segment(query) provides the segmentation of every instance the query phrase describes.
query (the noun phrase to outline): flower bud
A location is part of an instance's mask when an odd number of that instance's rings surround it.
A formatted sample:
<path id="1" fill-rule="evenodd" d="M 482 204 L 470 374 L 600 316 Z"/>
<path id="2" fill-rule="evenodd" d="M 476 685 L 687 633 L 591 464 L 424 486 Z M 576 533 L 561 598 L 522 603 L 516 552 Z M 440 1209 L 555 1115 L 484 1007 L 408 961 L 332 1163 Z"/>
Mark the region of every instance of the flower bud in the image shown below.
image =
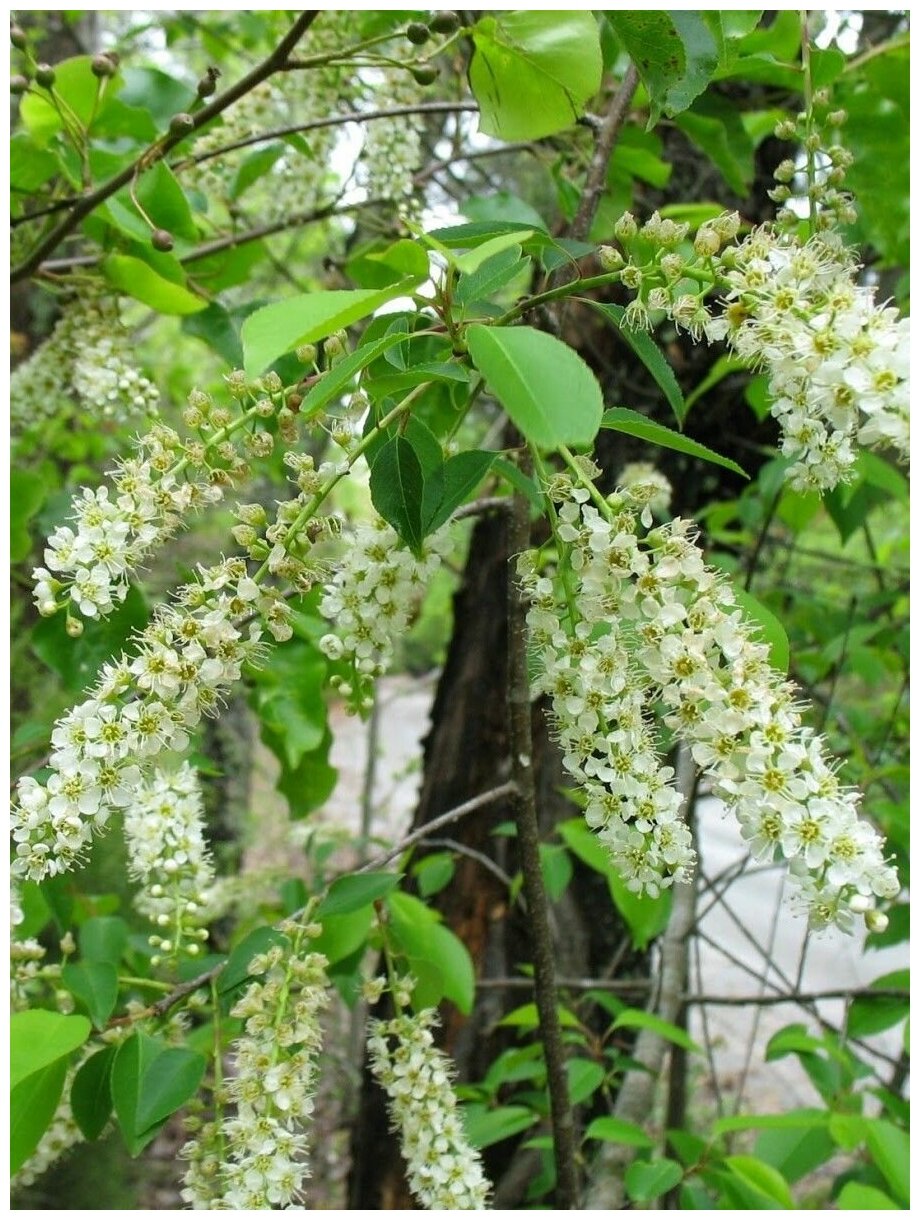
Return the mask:
<path id="1" fill-rule="evenodd" d="M 101 53 L 94 56 L 91 61 L 91 70 L 94 76 L 101 79 L 104 78 L 113 77 L 117 72 L 117 60 L 113 57 L 112 53 Z"/>
<path id="2" fill-rule="evenodd" d="M 794 140 L 797 134 L 796 123 L 791 119 L 787 118 L 779 121 L 774 128 L 774 134 L 777 139 L 788 141 Z"/>
<path id="3" fill-rule="evenodd" d="M 10 78 L 10 92 L 15 95 L 22 94 L 28 90 L 30 82 L 28 77 L 22 74 L 16 74 Z"/>
<path id="4" fill-rule="evenodd" d="M 793 178 L 796 171 L 794 162 L 787 158 L 780 162 L 774 171 L 774 177 L 778 183 L 789 183 Z"/>
<path id="5" fill-rule="evenodd" d="M 430 30 L 426 24 L 419 22 L 412 22 L 407 26 L 406 33 L 407 39 L 415 45 L 422 45 L 430 39 Z"/>
<path id="6" fill-rule="evenodd" d="M 66 621 L 66 633 L 72 638 L 77 638 L 83 634 L 83 623 L 78 619 L 68 617 Z"/>
<path id="7" fill-rule="evenodd" d="M 172 235 L 166 229 L 156 229 L 152 232 L 151 239 L 151 245 L 157 250 L 161 252 L 167 252 L 173 250 L 174 242 Z"/>
<path id="8" fill-rule="evenodd" d="M 312 365 L 316 359 L 317 353 L 317 348 L 315 344 L 309 343 L 298 346 L 295 351 L 296 358 L 302 363 L 306 365 Z"/>
<path id="9" fill-rule="evenodd" d="M 45 88 L 51 88 L 55 80 L 55 73 L 53 67 L 45 62 L 37 65 L 35 72 L 35 79 L 37 84 Z"/>
<path id="10" fill-rule="evenodd" d="M 428 26 L 431 31 L 440 34 L 450 34 L 457 30 L 461 24 L 460 15 L 452 10 L 435 12 L 428 21 Z"/>
<path id="11" fill-rule="evenodd" d="M 602 245 L 598 251 L 598 260 L 603 270 L 612 273 L 621 269 L 624 263 L 624 258 L 614 247 L 607 245 Z"/>
<path id="12" fill-rule="evenodd" d="M 883 932 L 887 929 L 889 922 L 887 915 L 877 910 L 873 909 L 866 912 L 864 917 L 867 929 L 870 933 L 879 934 Z"/>
<path id="13" fill-rule="evenodd" d="M 424 87 L 432 84 L 437 78 L 439 74 L 437 68 L 431 65 L 423 65 L 411 69 L 411 73 L 416 83 Z"/>
<path id="14" fill-rule="evenodd" d="M 195 122 L 191 114 L 185 112 L 181 112 L 172 116 L 169 123 L 169 133 L 175 135 L 184 135 L 194 130 Z"/>
<path id="15" fill-rule="evenodd" d="M 217 87 L 217 79 L 221 75 L 220 70 L 210 65 L 206 71 L 205 75 L 198 81 L 197 90 L 198 97 L 203 99 L 213 95 Z"/>
<path id="16" fill-rule="evenodd" d="M 632 214 L 628 211 L 623 213 L 614 226 L 614 235 L 621 241 L 627 241 L 635 237 L 638 232 L 638 226 L 636 221 Z"/>
<path id="17" fill-rule="evenodd" d="M 26 48 L 28 44 L 28 38 L 26 33 L 22 28 L 15 24 L 11 24 L 10 29 L 10 38 L 12 45 L 18 49 L 22 50 Z"/>

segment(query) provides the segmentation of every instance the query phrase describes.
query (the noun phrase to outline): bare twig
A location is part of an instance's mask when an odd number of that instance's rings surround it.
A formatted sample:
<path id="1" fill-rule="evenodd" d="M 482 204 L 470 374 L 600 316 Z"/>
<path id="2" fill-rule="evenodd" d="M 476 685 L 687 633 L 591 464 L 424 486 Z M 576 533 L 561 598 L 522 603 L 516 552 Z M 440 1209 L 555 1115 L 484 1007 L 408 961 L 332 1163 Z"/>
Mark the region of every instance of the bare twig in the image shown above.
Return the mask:
<path id="1" fill-rule="evenodd" d="M 570 236 L 577 240 L 583 240 L 589 232 L 606 184 L 608 165 L 639 81 L 638 73 L 634 64 L 630 63 L 611 105 L 597 133 L 595 149 L 575 217 L 570 227 Z"/>

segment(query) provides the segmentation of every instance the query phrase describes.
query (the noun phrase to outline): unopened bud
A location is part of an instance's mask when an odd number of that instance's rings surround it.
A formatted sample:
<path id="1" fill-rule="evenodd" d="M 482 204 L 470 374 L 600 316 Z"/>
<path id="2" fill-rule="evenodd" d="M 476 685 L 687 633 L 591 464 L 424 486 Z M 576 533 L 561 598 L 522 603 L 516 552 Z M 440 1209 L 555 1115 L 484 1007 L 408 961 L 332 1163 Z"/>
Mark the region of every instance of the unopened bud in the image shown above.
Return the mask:
<path id="1" fill-rule="evenodd" d="M 614 235 L 621 241 L 627 241 L 635 237 L 638 232 L 638 226 L 636 221 L 632 214 L 628 211 L 623 213 L 614 225 Z"/>
<path id="2" fill-rule="evenodd" d="M 172 135 L 184 135 L 194 130 L 195 124 L 195 120 L 191 114 L 185 112 L 181 112 L 172 116 L 169 123 L 169 130 Z"/>
<path id="3" fill-rule="evenodd" d="M 161 252 L 167 252 L 172 250 L 174 246 L 174 240 L 171 234 L 166 229 L 156 229 L 152 232 L 151 239 L 151 243 L 154 248 Z"/>
<path id="4" fill-rule="evenodd" d="M 787 119 L 779 120 L 774 129 L 774 134 L 777 139 L 786 141 L 795 140 L 797 133 L 796 125 L 793 119 Z"/>
<path id="5" fill-rule="evenodd" d="M 10 38 L 12 45 L 18 49 L 22 50 L 26 48 L 28 44 L 28 38 L 26 33 L 22 28 L 15 24 L 11 24 L 10 29 Z"/>
<path id="6" fill-rule="evenodd" d="M 15 95 L 22 94 L 28 90 L 30 82 L 28 78 L 22 74 L 15 74 L 10 79 L 10 92 Z"/>
<path id="7" fill-rule="evenodd" d="M 889 922 L 887 915 L 877 910 L 873 909 L 865 913 L 865 921 L 867 929 L 870 933 L 879 934 L 883 932 L 887 929 Z"/>
<path id="8" fill-rule="evenodd" d="M 607 245 L 602 245 L 598 251 L 598 260 L 603 270 L 612 273 L 621 269 L 624 263 L 624 258 L 614 247 Z"/>
<path id="9" fill-rule="evenodd" d="M 406 38 L 415 45 L 422 45 L 430 39 L 430 30 L 426 24 L 419 22 L 413 22 L 408 25 L 406 31 Z"/>
<path id="10" fill-rule="evenodd" d="M 53 67 L 46 63 L 38 64 L 35 70 L 35 79 L 37 84 L 48 89 L 54 84 L 55 78 L 55 73 Z"/>
<path id="11" fill-rule="evenodd" d="M 412 75 L 417 84 L 424 87 L 433 84 L 439 75 L 437 67 L 429 65 L 424 65 L 411 69 L 411 75 Z"/>
<path id="12" fill-rule="evenodd" d="M 460 27 L 461 21 L 459 14 L 454 11 L 440 11 L 434 13 L 428 21 L 428 26 L 431 31 L 440 34 L 448 34 L 452 33 Z"/>
<path id="13" fill-rule="evenodd" d="M 302 363 L 306 365 L 312 365 L 316 359 L 317 353 L 317 348 L 315 344 L 309 343 L 298 346 L 295 351 L 296 358 Z"/>
<path id="14" fill-rule="evenodd" d="M 72 638 L 79 638 L 83 633 L 83 625 L 81 621 L 72 617 L 68 617 L 66 621 L 66 633 Z"/>
<path id="15" fill-rule="evenodd" d="M 217 80 L 221 74 L 219 70 L 212 66 L 207 68 L 205 75 L 198 81 L 197 88 L 197 94 L 201 99 L 211 96 L 216 91 L 217 85 Z"/>
<path id="16" fill-rule="evenodd" d="M 91 61 L 91 70 L 93 74 L 100 79 L 114 76 L 117 72 L 117 62 L 113 57 L 111 53 L 101 53 L 94 56 Z"/>

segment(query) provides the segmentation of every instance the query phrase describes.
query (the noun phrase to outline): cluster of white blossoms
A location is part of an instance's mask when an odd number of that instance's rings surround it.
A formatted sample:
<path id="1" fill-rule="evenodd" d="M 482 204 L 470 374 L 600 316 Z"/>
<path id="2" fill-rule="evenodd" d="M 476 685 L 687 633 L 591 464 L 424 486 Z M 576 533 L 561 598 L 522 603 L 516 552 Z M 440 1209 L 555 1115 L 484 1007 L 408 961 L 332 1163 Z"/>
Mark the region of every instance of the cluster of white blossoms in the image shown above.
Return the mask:
<path id="1" fill-rule="evenodd" d="M 648 500 L 621 489 L 604 501 L 560 475 L 551 490 L 559 503 L 557 532 L 567 573 L 560 586 L 538 572 L 534 555 L 523 556 L 521 566 L 533 600 L 528 620 L 540 668 L 537 689 L 549 694 L 567 769 L 585 788 L 587 821 L 601 834 L 631 888 L 653 893 L 673 879 L 684 879 L 693 862 L 689 834 L 681 820 L 670 768 L 660 766 L 650 709 L 663 704 L 665 725 L 690 746 L 694 759 L 737 818 L 756 860 L 785 859 L 800 902 L 816 928 L 833 923 L 848 931 L 859 914 L 875 932 L 888 922 L 875 903 L 893 899 L 900 889 L 895 871 L 885 860 L 883 840 L 858 817 L 857 795 L 841 786 L 821 738 L 803 725 L 792 687 L 769 663 L 769 650 L 737 605 L 729 581 L 705 565 L 692 523 L 677 520 L 641 536 L 639 517 Z"/>
<path id="2" fill-rule="evenodd" d="M 51 616 L 63 605 L 87 618 L 105 617 L 127 596 L 133 572 L 168 538 L 184 525 L 188 514 L 221 500 L 224 487 L 244 477 L 250 469 L 233 436 L 249 425 L 244 449 L 261 455 L 263 437 L 271 452 L 272 434 L 259 422 L 279 415 L 281 382 L 272 374 L 258 385 L 248 386 L 239 373 L 227 377 L 231 398 L 241 400 L 238 407 L 215 404 L 209 395 L 196 389 L 190 394 L 184 417 L 187 424 L 204 435 L 186 439 L 167 425 L 157 424 L 135 442 L 133 456 L 119 462 L 109 473 L 113 485 L 82 489 L 72 502 L 71 525 L 61 525 L 50 534 L 44 553 L 45 566 L 33 570 L 35 602 L 40 613 Z M 79 623 L 70 618 L 75 634 L 79 634 Z M 278 401 L 261 393 L 266 388 Z"/>
<path id="3" fill-rule="evenodd" d="M 378 516 L 371 524 L 358 525 L 348 539 L 348 550 L 334 577 L 326 586 L 319 609 L 334 629 L 320 639 L 320 649 L 332 660 L 346 659 L 353 666 L 350 680 L 338 684 L 339 692 L 359 707 L 368 698 L 372 681 L 386 671 L 392 659 L 395 641 L 407 631 L 414 611 L 429 585 L 449 545 L 447 531 L 442 529 L 426 539 L 418 557 L 402 545 L 394 529 Z"/>
<path id="4" fill-rule="evenodd" d="M 794 461 L 787 478 L 797 490 L 828 490 L 849 479 L 856 459 L 855 443 L 890 449 L 906 460 L 909 456 L 909 407 L 910 321 L 894 308 L 877 306 L 874 288 L 856 284 L 855 267 L 845 249 L 824 233 L 803 244 L 763 227 L 754 231 L 722 261 L 721 278 L 728 286 L 725 312 L 706 327 L 710 339 L 726 339 L 736 355 L 767 371 L 773 414 L 782 426 L 782 452 Z"/>
<path id="5" fill-rule="evenodd" d="M 117 298 L 94 288 L 84 287 L 79 298 L 67 305 L 48 339 L 26 360 L 12 372 L 10 380 L 11 420 L 20 428 L 29 428 L 57 415 L 63 399 L 74 398 L 96 417 L 123 422 L 140 416 L 156 414 L 159 398 L 158 389 L 137 369 L 131 335 L 121 322 Z"/>
<path id="6" fill-rule="evenodd" d="M 362 163 L 363 177 L 370 197 L 396 204 L 402 210 L 410 207 L 414 188 L 413 177 L 421 162 L 421 136 L 424 130 L 423 116 L 416 114 L 407 114 L 396 117 L 373 120 L 366 124 Z M 424 92 L 407 71 L 385 70 L 372 100 L 388 108 L 419 105 Z"/>
<path id="7" fill-rule="evenodd" d="M 229 686 L 240 678 L 244 663 L 257 661 L 265 649 L 265 628 L 277 639 L 290 635 L 290 612 L 281 594 L 249 577 L 244 559 L 229 559 L 199 571 L 197 579 L 179 590 L 171 601 L 158 606 L 151 621 L 138 638 L 137 653 L 105 665 L 88 698 L 57 721 L 52 732 L 49 776 L 43 784 L 30 776 L 19 779 L 13 815 L 14 876 L 38 880 L 71 869 L 86 853 L 94 830 L 102 830 L 114 810 L 130 807 L 142 781 L 165 751 L 186 749 L 190 731 L 206 715 L 215 715 Z"/>
<path id="8" fill-rule="evenodd" d="M 600 248 L 601 264 L 637 295 L 626 308 L 624 326 L 647 329 L 658 311 L 694 336 L 726 341 L 737 356 L 767 373 L 772 412 L 782 428 L 782 453 L 793 460 L 786 478 L 796 490 L 829 490 L 852 477 L 858 444 L 889 449 L 906 460 L 909 456 L 909 395 L 910 322 L 894 308 L 878 305 L 873 287 L 857 283 L 858 265 L 834 233 L 822 230 L 804 242 L 781 226 L 764 225 L 736 241 L 741 226 L 737 213 L 725 214 L 700 226 L 690 244 L 689 226 L 654 215 L 642 226 L 627 212 L 613 228 L 628 257 L 609 247 Z M 722 295 L 723 311 L 715 317 L 705 297 L 713 288 Z"/>
<path id="9" fill-rule="evenodd" d="M 233 1072 L 216 1093 L 217 1116 L 199 1128 L 179 1154 L 190 1164 L 184 1177 L 183 1197 L 193 1210 L 297 1209 L 298 1195 L 309 1172 L 307 1160 L 308 1138 L 304 1129 L 311 1119 L 318 1053 L 322 1043 L 320 1016 L 330 1000 L 324 955 L 304 952 L 301 943 L 320 929 L 288 924 L 281 928 L 291 939 L 291 944 L 276 944 L 250 962 L 249 974 L 263 977 L 250 984 L 230 1014 L 245 1021 L 244 1033 L 233 1043 Z M 221 1113 L 227 1104 L 233 1107 L 231 1115 Z"/>
<path id="10" fill-rule="evenodd" d="M 157 952 L 151 964 L 158 965 L 162 959 L 177 960 L 182 954 L 197 956 L 207 935 L 206 927 L 214 870 L 204 836 L 204 810 L 197 774 L 187 762 L 171 772 L 156 768 L 151 777 L 139 785 L 123 816 L 129 876 L 141 885 L 133 900 L 136 908 L 156 925 L 158 931 L 148 939 Z"/>
<path id="11" fill-rule="evenodd" d="M 368 1048 L 372 1073 L 387 1093 L 392 1124 L 399 1135 L 402 1154 L 406 1162 L 409 1187 L 419 1204 L 427 1210 L 486 1210 L 490 1189 L 478 1153 L 468 1142 L 452 1085 L 452 1066 L 448 1057 L 435 1046 L 432 1031 L 438 1020 L 434 1009 L 426 1009 L 416 1014 L 403 1014 L 389 1020 L 374 1020 L 369 1023 Z"/>

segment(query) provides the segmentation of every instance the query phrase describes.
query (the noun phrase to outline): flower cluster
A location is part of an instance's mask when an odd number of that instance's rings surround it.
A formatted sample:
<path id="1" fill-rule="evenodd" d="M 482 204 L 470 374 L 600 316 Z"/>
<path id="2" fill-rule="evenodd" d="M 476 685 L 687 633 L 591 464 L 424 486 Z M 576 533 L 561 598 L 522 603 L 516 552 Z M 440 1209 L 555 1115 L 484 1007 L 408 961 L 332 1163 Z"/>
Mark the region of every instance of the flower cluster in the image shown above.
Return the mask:
<path id="1" fill-rule="evenodd" d="M 239 409 L 214 404 L 208 393 L 192 390 L 185 413 L 186 424 L 198 430 L 211 429 L 202 439 L 183 439 L 175 430 L 159 423 L 136 441 L 134 454 L 111 470 L 112 487 L 84 488 L 72 503 L 71 525 L 60 525 L 49 537 L 44 554 L 45 566 L 33 570 L 36 604 L 41 614 L 53 615 L 63 603 L 86 617 L 104 617 L 126 597 L 132 572 L 159 546 L 182 526 L 188 513 L 220 500 L 225 486 L 247 475 L 248 467 L 232 437 L 249 424 L 247 450 L 259 449 L 258 438 L 265 438 L 271 451 L 272 433 L 257 427 L 259 421 L 279 414 L 278 404 L 261 393 L 266 389 L 280 401 L 281 382 L 273 375 L 253 387 L 240 380 L 242 374 L 231 374 L 227 380 L 231 397 L 241 401 Z"/>
<path id="2" fill-rule="evenodd" d="M 129 874 L 141 887 L 134 900 L 136 908 L 156 925 L 158 932 L 148 939 L 157 952 L 153 965 L 163 958 L 175 960 L 182 954 L 197 956 L 207 935 L 204 923 L 215 872 L 203 835 L 204 810 L 196 772 L 187 762 L 175 771 L 155 770 L 152 776 L 139 786 L 130 805 L 125 809 L 124 822 Z"/>
<path id="3" fill-rule="evenodd" d="M 468 1142 L 451 1083 L 452 1069 L 449 1059 L 435 1046 L 432 1031 L 438 1016 L 432 1008 L 413 1015 L 405 1013 L 390 1020 L 374 1020 L 369 1025 L 368 1047 L 372 1072 L 388 1095 L 391 1120 L 400 1137 L 401 1151 L 406 1162 L 410 1189 L 421 1206 L 429 1210 L 485 1210 L 490 1189 L 478 1154 Z"/>
<path id="4" fill-rule="evenodd" d="M 390 202 L 404 209 L 409 205 L 414 189 L 413 176 L 419 165 L 421 154 L 421 137 L 424 127 L 422 115 L 410 114 L 398 117 L 375 120 L 367 124 L 362 160 L 364 177 L 370 197 Z M 386 107 L 415 106 L 422 100 L 422 89 L 406 71 L 387 70 L 375 92 L 377 99 L 384 99 Z"/>
<path id="5" fill-rule="evenodd" d="M 910 323 L 893 308 L 877 305 L 874 288 L 857 283 L 858 266 L 833 233 L 821 231 L 806 241 L 778 226 L 761 226 L 736 243 L 741 222 L 735 212 L 701 224 L 689 249 L 689 226 L 653 215 L 642 227 L 626 212 L 613 228 L 629 257 L 610 247 L 601 247 L 601 263 L 637 294 L 625 310 L 624 325 L 648 329 L 657 310 L 696 337 L 727 341 L 735 354 L 753 367 L 766 369 L 773 413 L 782 428 L 782 453 L 793 460 L 787 478 L 796 490 L 828 490 L 852 477 L 857 444 L 889 448 L 905 459 L 909 456 L 909 379 Z M 704 298 L 713 287 L 722 294 L 723 312 L 715 317 Z"/>
<path id="6" fill-rule="evenodd" d="M 374 679 L 386 671 L 392 658 L 394 643 L 408 628 L 413 612 L 439 566 L 447 545 L 446 531 L 440 531 L 426 540 L 418 557 L 401 545 L 395 531 L 379 517 L 370 524 L 358 526 L 349 539 L 349 549 L 335 576 L 326 586 L 320 605 L 321 612 L 331 623 L 333 630 L 320 639 L 320 648 L 331 660 L 345 659 L 353 667 L 350 680 L 339 684 L 339 691 L 359 709 L 369 696 L 369 688 Z"/>
<path id="7" fill-rule="evenodd" d="M 229 559 L 199 572 L 197 579 L 179 590 L 172 601 L 158 606 L 150 623 L 139 636 L 137 653 L 105 665 L 89 697 L 62 717 L 52 730 L 51 773 L 44 784 L 26 776 L 18 782 L 18 803 L 13 813 L 14 875 L 38 881 L 71 868 L 86 852 L 94 829 L 102 830 L 114 810 L 132 805 L 140 782 L 165 751 L 185 749 L 190 731 L 204 715 L 215 714 L 228 687 L 240 678 L 243 664 L 257 660 L 265 648 L 263 623 L 276 638 L 290 632 L 288 609 L 281 595 L 250 578 L 243 559 Z"/>
<path id="8" fill-rule="evenodd" d="M 750 234 L 723 263 L 726 310 L 706 327 L 709 338 L 725 338 L 738 356 L 767 370 L 773 412 L 782 427 L 782 452 L 795 461 L 788 475 L 793 488 L 826 490 L 851 477 L 856 443 L 890 448 L 906 459 L 909 455 L 909 395 L 910 322 L 895 309 L 877 306 L 874 289 L 856 284 L 855 269 L 845 250 L 828 235 L 818 235 L 803 245 L 763 227 Z"/>
<path id="9" fill-rule="evenodd" d="M 243 1020 L 246 1028 L 233 1047 L 234 1071 L 216 1097 L 218 1107 L 230 1102 L 235 1111 L 205 1124 L 179 1153 L 188 1163 L 182 1195 L 194 1210 L 288 1209 L 294 1206 L 309 1170 L 306 1160 L 308 1140 L 303 1128 L 312 1116 L 316 1058 L 322 1043 L 320 1016 L 329 1001 L 325 958 L 320 954 L 303 952 L 302 942 L 320 929 L 288 924 L 283 928 L 292 942 L 274 945 L 251 962 L 248 973 L 261 977 L 249 986 L 230 1014 Z"/>
<path id="10" fill-rule="evenodd" d="M 568 771 L 586 786 L 588 823 L 598 828 L 632 887 L 655 891 L 661 875 L 683 876 L 692 862 L 688 836 L 678 816 L 670 769 L 658 765 L 648 708 L 659 701 L 667 727 L 691 746 L 693 757 L 735 815 L 756 859 L 784 858 L 812 925 L 851 928 L 856 913 L 875 931 L 887 922 L 874 903 L 893 898 L 900 889 L 895 871 L 884 859 L 882 839 L 858 817 L 856 794 L 841 787 L 820 737 L 804 726 L 791 687 L 770 664 L 768 646 L 758 642 L 726 579 L 705 565 L 691 524 L 679 519 L 639 537 L 638 503 L 627 490 L 592 504 L 590 490 L 559 477 L 554 488 L 559 504 L 557 533 L 568 569 L 567 602 L 560 610 L 553 582 L 538 575 L 532 556 L 523 565 L 534 598 L 529 620 L 542 671 L 537 688 L 549 693 Z"/>
<path id="11" fill-rule="evenodd" d="M 67 306 L 48 339 L 10 375 L 11 418 L 22 428 L 28 428 L 58 414 L 62 398 L 74 397 L 98 418 L 110 418 L 120 422 L 156 413 L 159 397 L 157 389 L 136 367 L 130 335 L 120 320 L 117 299 L 93 288 L 84 288 L 79 299 Z"/>

